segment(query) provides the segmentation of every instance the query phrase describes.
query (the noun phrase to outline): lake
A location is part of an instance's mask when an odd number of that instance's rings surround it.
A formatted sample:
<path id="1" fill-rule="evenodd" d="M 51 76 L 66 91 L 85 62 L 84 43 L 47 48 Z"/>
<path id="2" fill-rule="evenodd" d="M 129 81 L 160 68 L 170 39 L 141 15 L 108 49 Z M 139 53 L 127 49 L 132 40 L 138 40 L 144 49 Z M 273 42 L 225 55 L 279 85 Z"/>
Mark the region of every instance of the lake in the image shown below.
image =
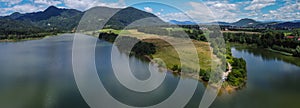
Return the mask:
<path id="1" fill-rule="evenodd" d="M 89 107 L 82 97 L 77 87 L 74 77 L 72 66 L 72 54 L 73 34 L 65 34 L 60 36 L 48 37 L 40 40 L 36 40 L 16 42 L 0 42 L 0 108 L 87 108 Z M 230 94 L 220 94 L 211 106 L 213 108 L 244 108 L 263 107 L 280 108 L 284 107 L 295 108 L 299 107 L 298 98 L 300 95 L 300 87 L 298 83 L 300 82 L 300 67 L 285 60 L 280 59 L 280 55 L 273 53 L 267 58 L 265 52 L 257 50 L 252 50 L 240 48 L 232 47 L 233 56 L 237 57 L 241 57 L 245 59 L 247 63 L 248 78 L 246 87 Z M 147 93 L 135 92 L 125 87 L 118 81 L 114 75 L 111 63 L 111 50 L 112 44 L 99 40 L 96 45 L 95 52 L 96 57 L 95 62 L 99 77 L 105 88 L 113 98 L 128 105 L 137 106 L 147 106 L 159 103 L 168 98 L 175 90 L 179 82 L 180 77 L 167 73 L 164 82 L 156 89 Z M 129 63 L 134 75 L 139 79 L 146 80 L 149 76 L 149 63 L 130 56 Z M 199 82 L 195 93 L 191 100 L 186 107 L 189 108 L 194 108 L 198 107 L 205 89 L 204 83 Z M 126 61 L 122 61 L 125 55 L 121 53 L 112 56 L 120 57 L 120 63 Z M 184 79 L 184 82 L 196 82 L 191 79 Z M 82 47 L 92 47 L 93 44 L 88 44 Z M 181 91 L 180 94 L 185 95 L 187 91 Z M 293 58 L 294 61 L 300 58 Z M 89 38 L 94 39 L 94 37 Z"/>

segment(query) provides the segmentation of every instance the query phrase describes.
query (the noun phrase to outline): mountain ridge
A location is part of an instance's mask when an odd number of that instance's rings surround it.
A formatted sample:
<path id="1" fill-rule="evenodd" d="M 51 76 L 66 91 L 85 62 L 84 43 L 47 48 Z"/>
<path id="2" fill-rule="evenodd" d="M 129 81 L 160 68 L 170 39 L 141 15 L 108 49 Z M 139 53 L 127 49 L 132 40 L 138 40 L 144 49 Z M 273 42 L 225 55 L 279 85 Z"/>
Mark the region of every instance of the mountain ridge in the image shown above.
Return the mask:
<path id="1" fill-rule="evenodd" d="M 249 18 L 245 18 L 243 19 L 242 19 L 238 21 L 231 24 L 231 25 L 239 27 L 251 27 L 252 25 L 252 27 L 260 23 L 260 22 L 254 20 Z"/>
<path id="2" fill-rule="evenodd" d="M 228 22 L 224 22 L 220 21 L 208 23 L 197 23 L 200 25 L 212 25 L 229 26 L 241 28 L 270 28 L 285 29 L 289 29 L 300 28 L 300 20 L 286 21 L 257 21 L 253 19 L 248 18 L 244 18 L 234 22 L 230 23 Z M 170 20 L 171 24 L 173 22 L 176 22 L 176 20 Z M 178 25 L 182 25 L 182 23 L 177 23 Z M 184 22 L 189 22 L 187 21 L 181 21 Z M 194 25 L 192 24 L 187 24 L 190 25 Z"/>
<path id="3" fill-rule="evenodd" d="M 89 24 L 92 24 L 105 23 L 116 29 L 120 29 L 123 28 L 133 22 L 133 21 L 149 17 L 154 17 L 156 21 L 150 21 L 149 19 L 149 23 L 166 23 L 153 14 L 132 7 L 122 8 L 118 8 L 102 7 L 100 6 L 91 8 L 85 11 L 81 11 L 74 9 L 70 9 L 58 8 L 54 6 L 49 6 L 48 8 L 43 11 L 22 14 L 18 12 L 16 12 L 10 15 L 6 16 L 0 17 L 0 20 L 9 19 L 10 19 L 10 21 L 14 20 L 30 25 L 43 29 L 47 31 L 51 30 L 64 31 L 71 31 L 75 29 L 79 23 L 82 17 L 85 13 L 89 12 L 94 13 L 87 20 L 86 22 L 93 21 L 95 22 Z M 91 17 L 97 17 L 98 19 L 93 18 Z M 117 13 L 113 15 L 111 13 Z M 108 17 L 113 16 L 110 18 Z M 100 19 L 101 21 L 98 20 Z"/>
<path id="4" fill-rule="evenodd" d="M 148 19 L 138 26 L 157 25 L 171 24 L 184 25 L 196 25 L 197 23 L 190 21 L 181 21 L 171 20 L 167 23 L 162 20 L 158 17 L 152 13 L 146 12 L 142 10 L 137 9 L 133 7 L 121 8 L 117 8 L 103 7 L 99 6 L 97 7 L 93 7 L 85 11 L 81 11 L 74 9 L 58 8 L 54 6 L 50 6 L 43 11 L 21 14 L 23 13 L 16 12 L 6 16 L 1 16 L 0 19 L 2 23 L 0 26 L 11 24 L 20 23 L 25 27 L 27 24 L 29 28 L 39 28 L 45 31 L 72 31 L 78 26 L 79 22 L 82 18 L 82 16 L 89 12 L 95 13 L 88 17 L 92 18 L 87 18 L 85 22 L 90 22 L 86 25 L 98 24 L 100 21 L 100 24 L 105 23 L 106 27 L 116 29 L 121 29 L 127 26 L 133 22 L 137 20 L 144 19 L 150 17 L 154 19 Z M 247 27 L 258 28 L 277 28 L 281 29 L 282 28 L 287 29 L 296 28 L 300 28 L 300 21 L 298 20 L 281 22 L 277 21 L 273 22 L 266 22 L 258 21 L 248 18 L 244 18 L 232 23 L 217 21 L 219 22 L 206 23 L 203 25 L 215 25 L 217 24 L 221 26 L 229 26 L 247 28 Z M 91 28 L 99 28 L 99 25 L 94 25 L 96 26 Z M 6 21 L 12 21 L 10 22 L 4 22 Z M 8 31 L 10 29 L 4 29 Z M 114 15 L 111 13 L 115 13 Z M 4 20 L 9 19 L 11 20 Z"/>
<path id="5" fill-rule="evenodd" d="M 197 25 L 197 23 L 190 21 L 180 21 L 174 20 L 170 20 L 169 23 L 177 25 Z"/>

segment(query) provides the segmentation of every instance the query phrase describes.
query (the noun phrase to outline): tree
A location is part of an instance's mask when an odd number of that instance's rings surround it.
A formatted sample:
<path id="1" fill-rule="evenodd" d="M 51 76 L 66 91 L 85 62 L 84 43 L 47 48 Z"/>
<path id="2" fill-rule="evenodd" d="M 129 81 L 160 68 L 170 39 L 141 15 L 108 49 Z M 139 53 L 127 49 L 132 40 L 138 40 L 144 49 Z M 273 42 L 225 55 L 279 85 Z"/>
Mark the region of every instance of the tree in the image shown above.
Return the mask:
<path id="1" fill-rule="evenodd" d="M 178 65 L 173 65 L 173 68 L 172 66 L 171 70 L 176 71 L 179 69 Z"/>
<path id="2" fill-rule="evenodd" d="M 294 56 L 300 57 L 300 46 L 298 45 L 295 50 Z"/>

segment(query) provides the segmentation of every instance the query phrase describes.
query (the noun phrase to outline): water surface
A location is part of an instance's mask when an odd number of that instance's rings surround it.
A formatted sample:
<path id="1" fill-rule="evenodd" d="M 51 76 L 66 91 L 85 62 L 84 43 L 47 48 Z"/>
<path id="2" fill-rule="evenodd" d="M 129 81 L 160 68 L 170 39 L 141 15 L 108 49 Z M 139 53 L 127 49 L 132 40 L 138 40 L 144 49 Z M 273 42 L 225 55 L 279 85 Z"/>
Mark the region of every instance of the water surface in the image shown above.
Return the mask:
<path id="1" fill-rule="evenodd" d="M 16 42 L 0 42 L 0 107 L 3 108 L 88 108 L 87 104 L 84 100 L 79 92 L 75 82 L 72 67 L 72 48 L 73 34 L 64 34 L 66 35 L 46 38 L 39 40 Z M 283 61 L 278 54 L 272 53 L 268 56 L 263 51 L 237 48 L 232 47 L 233 56 L 243 58 L 247 61 L 248 78 L 246 87 L 236 92 L 229 94 L 221 94 L 210 107 L 215 108 L 251 108 L 255 107 L 270 108 L 280 108 L 284 107 L 295 108 L 299 107 L 298 97 L 300 97 L 300 87 L 298 83 L 300 82 L 300 67 L 294 64 L 295 61 L 291 62 Z M 168 73 L 163 84 L 153 91 L 148 93 L 140 93 L 129 90 L 117 81 L 112 71 L 110 58 L 112 44 L 98 40 L 96 47 L 96 64 L 99 76 L 105 88 L 115 99 L 128 105 L 139 106 L 147 106 L 159 103 L 169 97 L 174 91 L 180 78 Z M 134 75 L 140 79 L 147 79 L 149 76 L 148 67 L 148 63 L 134 57 L 130 57 L 130 66 L 134 71 Z M 196 108 L 199 104 L 205 89 L 204 84 L 199 81 L 197 89 L 193 97 L 186 107 L 190 108 Z M 121 58 L 125 55 L 117 54 Z M 92 44 L 85 46 L 86 47 L 92 47 Z M 184 79 L 187 81 L 191 81 L 191 79 Z M 184 95 L 185 91 L 180 94 Z M 293 58 L 297 60 L 298 58 Z"/>

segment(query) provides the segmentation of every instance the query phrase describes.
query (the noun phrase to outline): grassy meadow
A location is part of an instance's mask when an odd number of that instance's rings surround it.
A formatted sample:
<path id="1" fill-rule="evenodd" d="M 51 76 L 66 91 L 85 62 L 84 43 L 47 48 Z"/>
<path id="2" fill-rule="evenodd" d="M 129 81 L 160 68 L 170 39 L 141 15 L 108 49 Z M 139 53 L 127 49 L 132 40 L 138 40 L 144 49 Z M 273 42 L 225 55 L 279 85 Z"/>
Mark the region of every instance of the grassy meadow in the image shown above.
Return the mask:
<path id="1" fill-rule="evenodd" d="M 180 67 L 181 65 L 189 69 L 195 69 L 195 67 L 200 65 L 200 68 L 206 70 L 210 68 L 211 64 L 212 52 L 208 43 L 194 40 L 178 38 L 167 36 L 161 36 L 153 34 L 148 34 L 140 32 L 136 31 L 138 30 L 132 29 L 134 30 L 125 30 L 121 31 L 113 30 L 101 30 L 101 32 L 110 32 L 119 33 L 119 36 L 126 36 L 135 37 L 143 41 L 155 44 L 157 52 L 151 56 L 154 58 L 158 58 L 162 59 L 165 63 L 168 69 L 172 68 L 176 65 Z M 179 54 L 183 57 L 182 62 L 180 62 Z M 195 58 L 197 55 L 199 60 L 197 64 L 197 62 Z M 174 43 L 172 44 L 169 43 Z M 188 61 L 186 62 L 183 61 Z"/>

